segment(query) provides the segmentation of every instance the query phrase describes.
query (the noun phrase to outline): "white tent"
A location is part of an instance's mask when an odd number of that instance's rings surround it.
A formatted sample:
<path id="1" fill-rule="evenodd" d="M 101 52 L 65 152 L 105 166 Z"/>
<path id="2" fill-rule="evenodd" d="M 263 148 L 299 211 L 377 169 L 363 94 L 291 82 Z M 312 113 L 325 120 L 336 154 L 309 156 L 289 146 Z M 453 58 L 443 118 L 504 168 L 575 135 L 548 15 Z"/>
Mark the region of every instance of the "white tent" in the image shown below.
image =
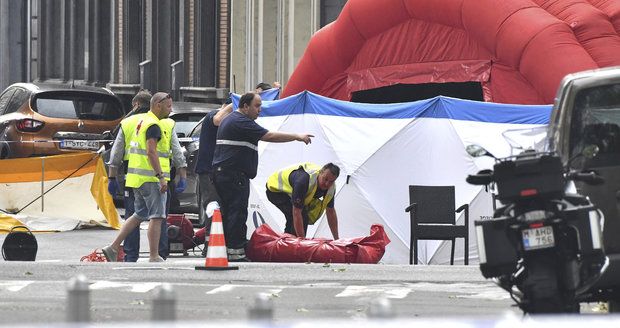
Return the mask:
<path id="1" fill-rule="evenodd" d="M 542 126 L 548 122 L 550 106 L 529 106 L 496 104 L 466 101 L 442 97 L 410 103 L 380 105 L 341 102 L 306 92 L 279 101 L 263 102 L 263 110 L 257 122 L 267 129 L 300 133 L 305 132 L 315 135 L 311 144 L 307 146 L 302 143 L 259 143 L 259 163 L 257 176 L 251 183 L 248 223 L 248 238 L 262 219 L 275 229 L 282 231 L 285 223 L 284 215 L 265 198 L 265 186 L 268 176 L 277 170 L 292 164 L 309 161 L 320 164 L 332 162 L 342 169 L 338 179 L 335 206 L 338 214 L 340 238 L 368 235 L 371 224 L 378 223 L 383 225 L 392 242 L 387 247 L 382 263 L 408 263 L 410 220 L 404 210 L 409 204 L 408 185 L 454 185 L 456 190 L 456 207 L 466 203 L 470 204 L 470 261 L 478 259 L 473 221 L 492 215 L 491 197 L 483 188 L 466 184 L 465 177 L 469 174 L 476 173 L 480 168 L 492 166 L 492 159 L 473 159 L 465 152 L 465 146 L 471 144 L 481 145 L 497 156 L 508 156 L 511 148 L 502 137 L 502 132 L 507 130 Z M 450 242 L 436 241 L 419 241 L 419 259 L 421 263 L 449 263 Z M 306 236 L 332 238 L 325 217 L 309 228 Z M 463 242 L 457 238 L 456 261 L 463 261 Z M 463 215 L 456 221 L 462 225 Z"/>

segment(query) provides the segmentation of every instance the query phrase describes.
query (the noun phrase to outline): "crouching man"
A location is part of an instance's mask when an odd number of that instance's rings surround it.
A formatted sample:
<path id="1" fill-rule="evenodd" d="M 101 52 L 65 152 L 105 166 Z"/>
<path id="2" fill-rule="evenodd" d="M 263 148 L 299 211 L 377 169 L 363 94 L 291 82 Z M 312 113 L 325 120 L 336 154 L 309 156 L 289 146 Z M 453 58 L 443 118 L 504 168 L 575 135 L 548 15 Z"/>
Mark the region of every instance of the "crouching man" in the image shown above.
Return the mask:
<path id="1" fill-rule="evenodd" d="M 308 224 L 313 224 L 326 212 L 329 227 L 334 239 L 339 239 L 337 214 L 334 207 L 335 181 L 338 177 L 340 172 L 340 168 L 331 162 L 322 167 L 313 163 L 305 163 L 291 166 L 275 172 L 268 178 L 266 195 L 270 202 L 283 212 L 286 219 L 285 232 L 305 238 Z"/>

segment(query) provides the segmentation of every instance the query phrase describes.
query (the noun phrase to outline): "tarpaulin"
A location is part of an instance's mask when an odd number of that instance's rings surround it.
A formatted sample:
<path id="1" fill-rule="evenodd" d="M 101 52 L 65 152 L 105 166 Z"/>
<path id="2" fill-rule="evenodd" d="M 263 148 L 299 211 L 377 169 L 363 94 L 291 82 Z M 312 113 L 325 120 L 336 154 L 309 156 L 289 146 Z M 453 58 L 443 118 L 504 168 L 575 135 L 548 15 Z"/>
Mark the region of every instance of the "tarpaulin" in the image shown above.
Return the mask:
<path id="1" fill-rule="evenodd" d="M 29 227 L 32 231 L 62 231 L 75 229 L 83 225 L 96 225 L 116 228 L 120 228 L 119 217 L 111 197 L 107 191 L 107 179 L 103 162 L 99 154 L 91 152 L 41 157 L 6 159 L 0 161 L 0 209 Z"/>
<path id="2" fill-rule="evenodd" d="M 375 224 L 370 227 L 370 236 L 353 238 L 343 238 L 336 240 L 322 239 L 318 238 L 312 239 L 299 238 L 290 234 L 274 232 L 267 224 L 263 224 L 255 230 L 249 242 L 246 252 L 248 258 L 255 262 L 307 262 L 330 263 L 378 263 L 384 254 L 386 245 L 391 243 L 381 224 Z"/>
<path id="3" fill-rule="evenodd" d="M 335 208 L 338 214 L 339 237 L 353 237 L 365 235 L 372 224 L 382 224 L 385 232 L 391 240 L 381 261 L 392 264 L 408 264 L 410 228 L 408 215 L 404 210 L 409 204 L 408 185 L 455 185 L 455 209 L 465 203 L 470 205 L 470 249 L 463 250 L 463 243 L 456 243 L 455 258 L 457 263 L 462 260 L 464 251 L 468 251 L 471 263 L 475 262 L 477 255 L 473 221 L 492 215 L 492 197 L 483 187 L 466 184 L 465 177 L 492 166 L 494 160 L 488 157 L 474 159 L 465 151 L 466 145 L 477 144 L 499 157 L 511 155 L 511 148 L 502 136 L 505 130 L 542 127 L 550 121 L 551 105 L 513 105 L 471 101 L 442 97 L 413 102 L 392 104 L 364 104 L 330 99 L 308 92 L 299 94 L 275 101 L 264 101 L 261 112 L 256 122 L 268 130 L 296 133 L 308 133 L 315 136 L 309 145 L 300 142 L 280 143 L 258 142 L 259 159 L 256 177 L 250 181 L 247 224 L 249 239 L 256 227 L 265 222 L 275 231 L 284 232 L 285 218 L 281 211 L 268 200 L 265 193 L 266 180 L 275 172 L 287 166 L 308 161 L 321 165 L 331 162 L 340 167 L 340 174 L 336 182 Z M 447 264 L 450 260 L 450 241 L 418 241 L 420 263 Z M 310 238 L 331 238 L 331 234 L 327 220 L 324 214 L 314 225 L 309 225 L 305 235 Z M 465 217 L 461 215 L 455 218 L 456 224 L 462 224 Z"/>

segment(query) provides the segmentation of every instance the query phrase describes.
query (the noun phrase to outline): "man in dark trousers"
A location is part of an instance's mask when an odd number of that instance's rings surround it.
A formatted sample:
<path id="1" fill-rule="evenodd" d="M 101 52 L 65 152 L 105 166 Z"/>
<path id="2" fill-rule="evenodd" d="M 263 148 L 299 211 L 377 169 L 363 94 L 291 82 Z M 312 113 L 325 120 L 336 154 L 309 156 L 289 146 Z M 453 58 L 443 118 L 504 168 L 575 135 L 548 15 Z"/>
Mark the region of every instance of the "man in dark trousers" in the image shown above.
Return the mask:
<path id="1" fill-rule="evenodd" d="M 197 158 L 195 171 L 199 176 L 199 187 L 201 195 L 199 202 L 200 212 L 204 217 L 205 221 L 205 246 L 203 250 L 203 255 L 206 255 L 206 251 L 209 239 L 212 213 L 207 212 L 207 206 L 211 203 L 216 201 L 219 207 L 220 199 L 215 188 L 213 181 L 213 173 L 212 166 L 218 128 L 222 120 L 232 112 L 232 104 L 224 104 L 220 110 L 216 110 L 211 112 L 206 115 L 201 124 L 201 128 L 199 142 L 199 149 Z"/>
<path id="2" fill-rule="evenodd" d="M 304 163 L 291 166 L 275 172 L 268 178 L 266 194 L 268 200 L 281 210 L 285 216 L 286 220 L 285 232 L 300 237 L 306 237 L 308 224 L 314 224 L 325 212 L 334 240 L 339 239 L 337 215 L 334 206 L 334 199 L 336 186 L 335 182 L 339 175 L 340 171 L 339 167 L 332 163 L 328 163 L 322 167 L 313 163 Z"/>
<path id="3" fill-rule="evenodd" d="M 255 121 L 260 114 L 262 102 L 260 96 L 252 91 L 243 95 L 239 101 L 239 109 L 233 112 L 221 122 L 218 132 L 213 162 L 214 178 L 214 183 L 221 200 L 221 208 L 229 261 L 247 261 L 245 250 L 247 243 L 247 224 L 246 226 L 248 201 L 250 191 L 249 180 L 256 176 L 258 163 L 258 141 L 281 142 L 299 141 L 309 144 L 313 136 L 309 134 L 303 134 L 269 131 L 259 125 Z"/>

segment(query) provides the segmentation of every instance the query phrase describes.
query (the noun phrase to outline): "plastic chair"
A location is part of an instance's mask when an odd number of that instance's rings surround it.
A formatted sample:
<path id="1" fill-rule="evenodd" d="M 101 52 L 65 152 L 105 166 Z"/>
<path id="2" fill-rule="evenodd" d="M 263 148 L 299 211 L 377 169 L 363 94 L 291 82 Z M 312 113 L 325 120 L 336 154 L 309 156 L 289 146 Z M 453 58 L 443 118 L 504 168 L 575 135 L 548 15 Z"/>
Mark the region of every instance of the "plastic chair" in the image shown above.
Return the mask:
<path id="1" fill-rule="evenodd" d="M 409 185 L 409 191 L 410 205 L 404 210 L 410 213 L 411 226 L 410 241 L 410 264 L 418 264 L 418 253 L 417 240 L 452 240 L 450 265 L 454 265 L 455 238 L 464 238 L 464 264 L 468 265 L 468 256 L 469 240 L 468 236 L 469 218 L 469 204 L 464 204 L 455 210 L 455 186 L 429 186 Z M 464 225 L 456 225 L 455 213 L 459 213 L 465 210 L 465 220 Z"/>

